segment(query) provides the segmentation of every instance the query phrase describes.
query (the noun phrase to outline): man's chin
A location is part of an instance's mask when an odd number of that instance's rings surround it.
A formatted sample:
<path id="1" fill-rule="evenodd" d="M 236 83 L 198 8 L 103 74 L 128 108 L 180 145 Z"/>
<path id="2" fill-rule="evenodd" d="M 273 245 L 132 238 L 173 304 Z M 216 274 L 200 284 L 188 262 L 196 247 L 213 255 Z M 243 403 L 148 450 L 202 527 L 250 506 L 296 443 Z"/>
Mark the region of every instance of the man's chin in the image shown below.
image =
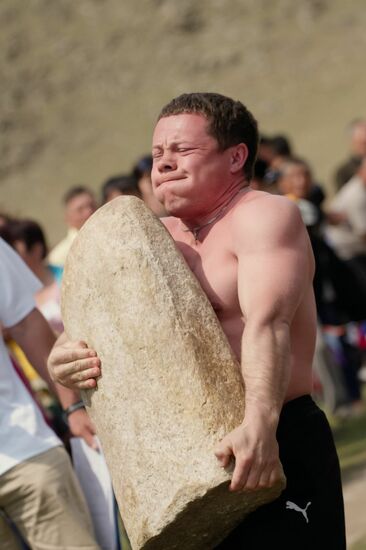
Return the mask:
<path id="1" fill-rule="evenodd" d="M 156 198 L 163 206 L 168 215 L 179 218 L 188 217 L 192 214 L 192 207 L 194 210 L 194 205 L 195 201 L 186 197 L 179 196 L 172 193 L 155 193 Z"/>
<path id="2" fill-rule="evenodd" d="M 164 200 L 163 204 L 166 211 L 170 216 L 177 217 L 181 217 L 185 214 L 191 210 L 190 206 L 186 203 L 188 202 L 181 200 L 183 199 L 174 199 L 176 198 L 169 200 Z"/>

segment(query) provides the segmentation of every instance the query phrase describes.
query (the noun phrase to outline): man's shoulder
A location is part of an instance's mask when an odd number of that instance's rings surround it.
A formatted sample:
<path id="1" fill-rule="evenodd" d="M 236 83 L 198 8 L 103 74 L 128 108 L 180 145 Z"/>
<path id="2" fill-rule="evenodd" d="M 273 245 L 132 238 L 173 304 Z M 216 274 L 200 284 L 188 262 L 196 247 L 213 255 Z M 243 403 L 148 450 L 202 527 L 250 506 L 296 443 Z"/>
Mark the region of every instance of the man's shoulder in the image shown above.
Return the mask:
<path id="1" fill-rule="evenodd" d="M 299 218 L 299 210 L 295 203 L 286 197 L 255 190 L 252 190 L 238 202 L 235 209 L 233 218 L 235 224 L 253 225 L 253 220 L 259 224 L 278 224 L 285 223 L 294 218 Z"/>
<path id="2" fill-rule="evenodd" d="M 244 198 L 238 204 L 232 217 L 231 227 L 234 239 L 238 241 L 252 242 L 254 246 L 258 243 L 263 242 L 272 242 L 289 240 L 304 231 L 304 226 L 299 209 L 295 203 L 289 199 L 282 196 L 269 194 L 264 192 L 252 191 Z"/>

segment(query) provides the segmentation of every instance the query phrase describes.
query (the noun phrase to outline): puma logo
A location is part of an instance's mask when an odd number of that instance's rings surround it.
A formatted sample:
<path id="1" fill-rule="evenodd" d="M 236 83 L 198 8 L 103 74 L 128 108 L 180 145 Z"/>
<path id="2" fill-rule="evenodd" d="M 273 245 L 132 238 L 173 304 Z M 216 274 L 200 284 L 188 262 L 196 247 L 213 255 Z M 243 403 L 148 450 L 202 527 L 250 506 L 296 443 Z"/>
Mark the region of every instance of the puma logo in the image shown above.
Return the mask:
<path id="1" fill-rule="evenodd" d="M 286 509 L 294 510 L 301 513 L 304 517 L 307 523 L 309 523 L 308 517 L 306 512 L 308 508 L 311 504 L 309 501 L 304 509 L 301 508 L 296 504 L 290 501 L 287 501 L 286 504 Z"/>

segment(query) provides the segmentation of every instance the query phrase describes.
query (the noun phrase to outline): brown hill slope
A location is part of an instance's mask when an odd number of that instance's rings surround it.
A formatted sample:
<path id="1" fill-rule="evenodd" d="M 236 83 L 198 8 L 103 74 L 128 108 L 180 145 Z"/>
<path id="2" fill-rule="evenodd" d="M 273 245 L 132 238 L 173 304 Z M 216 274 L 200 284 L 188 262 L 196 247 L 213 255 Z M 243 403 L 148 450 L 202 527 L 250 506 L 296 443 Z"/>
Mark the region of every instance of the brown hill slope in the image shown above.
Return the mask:
<path id="1" fill-rule="evenodd" d="M 357 116 L 366 116 L 364 54 L 366 47 L 366 10 L 363 0 L 297 0 L 181 0 L 3 0 L 0 4 L 1 45 L 0 78 L 2 85 L 1 128 L 0 207 L 21 215 L 33 216 L 45 225 L 53 242 L 63 233 L 59 200 L 65 189 L 73 184 L 83 182 L 97 189 L 105 177 L 129 168 L 138 155 L 149 150 L 151 131 L 157 113 L 164 102 L 183 91 L 218 91 L 241 99 L 256 115 L 264 132 L 284 131 L 293 137 L 297 151 L 311 160 L 319 178 L 326 181 L 332 169 L 346 154 L 344 129 L 348 121 Z"/>

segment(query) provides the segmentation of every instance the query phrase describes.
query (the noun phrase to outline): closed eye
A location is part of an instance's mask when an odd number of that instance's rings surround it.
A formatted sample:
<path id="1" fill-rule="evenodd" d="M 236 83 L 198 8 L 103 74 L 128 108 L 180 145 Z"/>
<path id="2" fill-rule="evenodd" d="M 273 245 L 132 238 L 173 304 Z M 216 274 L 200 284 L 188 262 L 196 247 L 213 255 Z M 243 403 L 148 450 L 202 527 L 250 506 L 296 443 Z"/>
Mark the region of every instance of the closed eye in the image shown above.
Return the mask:
<path id="1" fill-rule="evenodd" d="M 185 153 L 194 151 L 194 148 L 180 147 L 181 148 L 177 148 L 177 152 Z"/>

